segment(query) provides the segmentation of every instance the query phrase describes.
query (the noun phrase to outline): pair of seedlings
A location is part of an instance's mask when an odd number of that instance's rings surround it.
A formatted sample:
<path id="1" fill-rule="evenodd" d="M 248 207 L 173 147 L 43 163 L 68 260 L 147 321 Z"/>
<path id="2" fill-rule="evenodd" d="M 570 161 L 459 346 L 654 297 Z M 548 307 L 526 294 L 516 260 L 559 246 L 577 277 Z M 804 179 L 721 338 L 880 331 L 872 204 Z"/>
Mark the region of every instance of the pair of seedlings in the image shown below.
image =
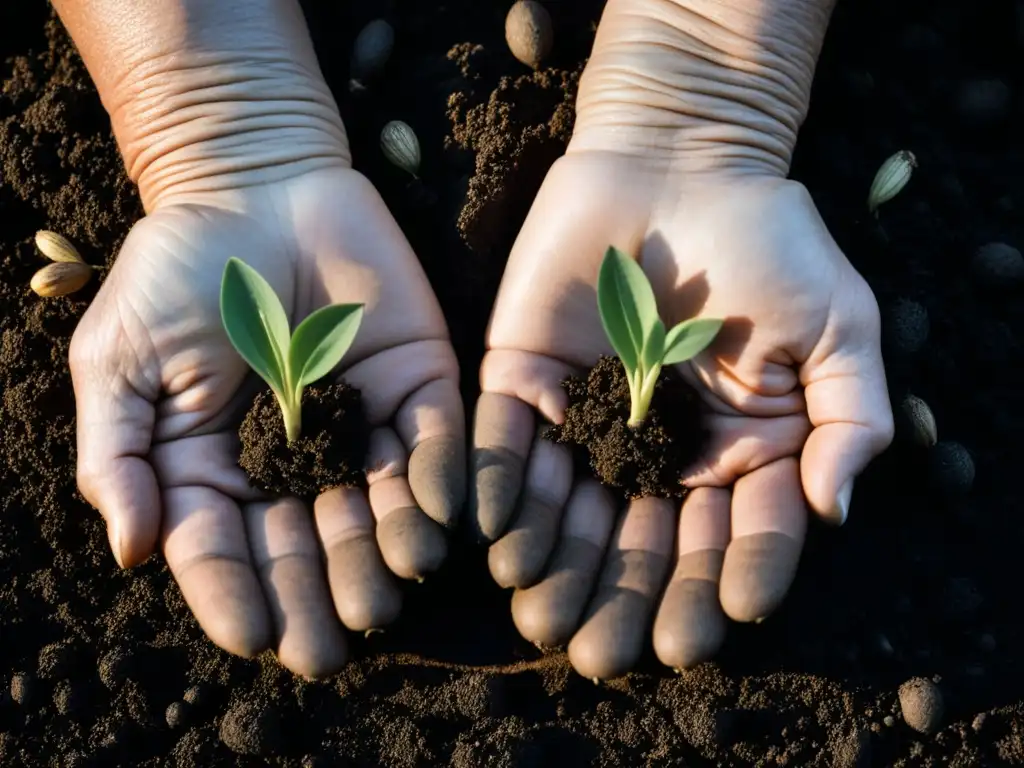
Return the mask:
<path id="1" fill-rule="evenodd" d="M 303 389 L 329 373 L 338 365 L 355 340 L 365 312 L 362 304 L 332 304 L 312 312 L 292 333 L 285 309 L 271 286 L 256 270 L 233 256 L 224 267 L 220 296 L 221 318 L 230 342 L 242 358 L 266 382 L 279 404 L 289 445 L 300 436 Z M 597 287 L 598 308 L 604 329 L 628 376 L 631 403 L 628 426 L 639 429 L 645 419 L 663 366 L 681 363 L 700 353 L 712 342 L 722 326 L 721 319 L 695 318 L 681 322 L 669 331 L 659 316 L 654 292 L 639 263 L 614 247 L 608 248 L 600 268 Z"/>

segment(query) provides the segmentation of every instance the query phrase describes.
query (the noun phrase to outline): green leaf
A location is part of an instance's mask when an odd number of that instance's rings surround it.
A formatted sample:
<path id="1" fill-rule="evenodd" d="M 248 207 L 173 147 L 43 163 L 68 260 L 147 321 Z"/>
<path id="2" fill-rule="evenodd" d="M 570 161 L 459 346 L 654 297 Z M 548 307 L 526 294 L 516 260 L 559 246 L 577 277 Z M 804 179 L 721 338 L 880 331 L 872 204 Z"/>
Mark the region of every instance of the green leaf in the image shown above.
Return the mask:
<path id="1" fill-rule="evenodd" d="M 239 259 L 233 257 L 228 260 L 223 273 L 220 296 L 220 306 L 222 322 L 229 339 L 238 353 L 275 392 L 282 393 L 286 390 L 286 377 L 284 353 L 289 344 L 289 323 L 284 309 L 274 290 L 260 274 Z"/>
<path id="2" fill-rule="evenodd" d="M 644 346 L 642 358 L 642 367 L 645 372 L 651 370 L 655 366 L 661 364 L 665 352 L 666 332 L 664 324 L 659 318 L 655 322 L 647 336 Z"/>
<path id="3" fill-rule="evenodd" d="M 599 272 L 597 289 L 599 310 L 603 326 L 611 344 L 628 370 L 635 369 L 640 360 L 646 339 L 658 318 L 656 301 L 650 284 L 640 265 L 632 258 L 612 246 L 606 252 Z"/>
<path id="4" fill-rule="evenodd" d="M 667 335 L 665 343 L 665 353 L 662 361 L 663 365 L 671 365 L 681 363 L 694 357 L 706 348 L 714 339 L 723 325 L 723 320 L 710 318 L 695 318 L 683 322 L 672 328 Z"/>
<path id="5" fill-rule="evenodd" d="M 313 312 L 297 327 L 291 341 L 288 362 L 290 380 L 297 393 L 310 384 L 328 374 L 339 363 L 354 341 L 363 317 L 364 309 L 362 304 L 329 305 Z"/>

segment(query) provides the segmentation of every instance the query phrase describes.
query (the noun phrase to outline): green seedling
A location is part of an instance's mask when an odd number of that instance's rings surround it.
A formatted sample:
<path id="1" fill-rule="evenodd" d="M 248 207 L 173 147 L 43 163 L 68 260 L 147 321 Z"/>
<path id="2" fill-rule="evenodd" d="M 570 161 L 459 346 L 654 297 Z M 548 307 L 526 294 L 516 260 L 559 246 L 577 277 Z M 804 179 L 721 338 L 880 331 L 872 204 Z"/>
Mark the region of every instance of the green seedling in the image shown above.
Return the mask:
<path id="1" fill-rule="evenodd" d="M 314 311 L 291 333 L 287 315 L 281 302 L 271 286 L 258 272 L 239 259 L 233 257 L 228 260 L 223 273 L 220 296 L 221 318 L 229 339 L 238 353 L 269 386 L 281 407 L 288 443 L 292 443 L 301 434 L 301 403 L 304 388 L 326 375 L 339 363 L 354 341 L 364 314 L 363 304 L 334 304 Z"/>
<path id="2" fill-rule="evenodd" d="M 622 362 L 627 375 L 631 399 L 629 426 L 638 427 L 646 418 L 662 366 L 682 363 L 696 356 L 713 341 L 723 324 L 723 320 L 708 318 L 694 318 L 680 323 L 668 331 L 659 316 L 654 292 L 643 270 L 635 260 L 614 247 L 609 247 L 600 268 L 597 287 L 598 305 L 603 327 L 612 346 Z"/>

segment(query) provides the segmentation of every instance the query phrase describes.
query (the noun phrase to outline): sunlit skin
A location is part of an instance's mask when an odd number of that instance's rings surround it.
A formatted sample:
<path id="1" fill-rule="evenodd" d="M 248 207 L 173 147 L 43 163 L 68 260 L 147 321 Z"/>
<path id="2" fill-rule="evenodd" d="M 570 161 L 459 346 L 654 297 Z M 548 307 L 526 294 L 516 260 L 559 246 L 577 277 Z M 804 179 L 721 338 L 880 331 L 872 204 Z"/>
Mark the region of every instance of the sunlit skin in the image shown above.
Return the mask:
<path id="1" fill-rule="evenodd" d="M 746 621 L 770 615 L 792 581 L 810 511 L 837 523 L 848 513 L 853 479 L 891 439 L 892 422 L 878 348 L 878 312 L 870 291 L 832 241 L 805 189 L 785 177 L 832 2 L 822 0 L 609 0 L 580 89 L 575 132 L 566 155 L 552 167 L 512 251 L 489 329 L 473 428 L 474 458 L 465 457 L 466 421 L 457 386 L 459 370 L 439 306 L 411 249 L 370 182 L 352 170 L 344 126 L 317 64 L 296 0 L 54 0 L 108 109 L 129 176 L 138 184 L 147 215 L 131 230 L 107 279 L 73 336 L 70 363 L 78 410 L 78 486 L 105 519 L 117 561 L 128 568 L 161 551 L 202 628 L 222 648 L 247 657 L 271 648 L 286 667 L 307 677 L 335 672 L 347 659 L 345 632 L 381 628 L 401 610 L 396 582 L 438 569 L 445 555 L 444 527 L 454 525 L 469 493 L 466 524 L 490 545 L 490 568 L 498 583 L 515 588 L 511 610 L 522 635 L 541 644 L 565 643 L 579 673 L 600 679 L 629 671 L 652 625 L 655 651 L 665 664 L 681 668 L 713 655 L 723 638 L 726 617 Z M 667 325 L 695 315 L 727 319 L 714 345 L 681 369 L 714 411 L 712 449 L 686 474 L 693 491 L 680 509 L 654 498 L 618 510 L 593 480 L 574 477 L 564 449 L 534 439 L 541 420 L 559 421 L 565 402 L 558 381 L 610 351 L 593 300 L 598 263 L 610 243 L 637 257 L 652 282 Z M 293 499 L 258 499 L 235 464 L 238 448 L 231 426 L 252 393 L 247 366 L 230 346 L 218 319 L 217 291 L 225 260 L 240 255 L 270 281 L 294 324 L 327 302 L 365 303 L 367 316 L 339 374 L 363 391 L 374 431 L 368 464 L 369 493 L 336 490 L 320 496 L 311 512 Z"/>

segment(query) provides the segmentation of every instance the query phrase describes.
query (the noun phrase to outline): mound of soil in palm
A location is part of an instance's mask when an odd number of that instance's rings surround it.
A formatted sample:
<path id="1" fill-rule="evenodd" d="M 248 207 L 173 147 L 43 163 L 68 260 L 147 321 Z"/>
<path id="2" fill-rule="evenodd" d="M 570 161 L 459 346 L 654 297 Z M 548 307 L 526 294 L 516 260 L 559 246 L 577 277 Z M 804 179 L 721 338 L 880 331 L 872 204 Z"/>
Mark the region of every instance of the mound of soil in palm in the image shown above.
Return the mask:
<path id="1" fill-rule="evenodd" d="M 365 459 L 369 441 L 369 429 L 365 420 L 360 391 L 342 382 L 323 386 L 311 386 L 304 389 L 302 403 L 302 432 L 292 444 L 288 444 L 281 410 L 275 396 L 268 389 L 259 393 L 244 418 L 238 432 L 241 443 L 239 464 L 247 474 L 253 486 L 275 497 L 289 495 L 311 502 L 320 493 L 334 487 L 354 487 L 365 483 Z"/>
<path id="2" fill-rule="evenodd" d="M 572 446 L 585 472 L 590 472 L 610 488 L 629 499 L 651 496 L 678 499 L 685 496 L 686 488 L 681 485 L 682 474 L 699 458 L 708 436 L 701 419 L 704 410 L 696 392 L 673 371 L 664 368 L 657 382 L 648 415 L 639 427 L 629 427 L 630 399 L 628 379 L 620 360 L 603 355 L 585 377 L 571 377 L 563 383 L 569 402 L 563 423 L 549 428 L 544 437 L 555 442 Z"/>

